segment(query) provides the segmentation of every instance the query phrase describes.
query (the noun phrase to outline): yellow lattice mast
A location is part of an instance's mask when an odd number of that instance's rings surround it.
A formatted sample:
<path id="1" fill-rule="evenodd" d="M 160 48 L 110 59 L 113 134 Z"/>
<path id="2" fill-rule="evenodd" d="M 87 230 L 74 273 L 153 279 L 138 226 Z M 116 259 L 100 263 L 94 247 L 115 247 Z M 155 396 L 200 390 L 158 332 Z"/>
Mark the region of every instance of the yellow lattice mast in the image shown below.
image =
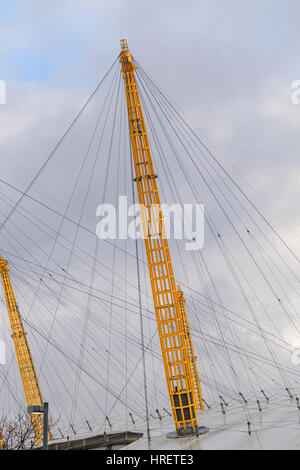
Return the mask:
<path id="1" fill-rule="evenodd" d="M 22 381 L 28 407 L 29 406 L 36 405 L 43 406 L 43 401 L 34 366 L 23 325 L 14 293 L 8 272 L 7 262 L 0 253 L 0 267 L 6 302 L 16 354 Z M 42 444 L 43 440 L 43 413 L 31 413 L 30 417 L 35 437 L 35 441 L 37 445 Z M 51 439 L 50 430 L 48 438 Z"/>
<path id="2" fill-rule="evenodd" d="M 183 324 L 183 328 L 187 344 L 188 358 L 190 362 L 190 368 L 192 372 L 192 379 L 194 391 L 195 399 L 196 409 L 204 409 L 204 404 L 202 396 L 201 384 L 200 383 L 197 365 L 190 331 L 187 316 L 185 305 L 185 300 L 183 296 L 183 292 L 181 290 L 179 286 L 177 286 L 177 294 L 179 302 L 179 306 L 181 313 Z"/>
<path id="3" fill-rule="evenodd" d="M 185 434 L 197 432 L 196 399 L 195 381 L 193 377 L 192 361 L 189 355 L 185 329 L 188 325 L 187 318 L 183 318 L 175 283 L 172 264 L 167 240 L 154 169 L 138 90 L 135 75 L 136 66 L 128 49 L 126 40 L 122 38 L 120 60 L 124 82 L 127 105 L 132 149 L 139 202 L 141 209 L 146 252 L 154 304 L 167 383 L 176 430 L 178 434 Z"/>

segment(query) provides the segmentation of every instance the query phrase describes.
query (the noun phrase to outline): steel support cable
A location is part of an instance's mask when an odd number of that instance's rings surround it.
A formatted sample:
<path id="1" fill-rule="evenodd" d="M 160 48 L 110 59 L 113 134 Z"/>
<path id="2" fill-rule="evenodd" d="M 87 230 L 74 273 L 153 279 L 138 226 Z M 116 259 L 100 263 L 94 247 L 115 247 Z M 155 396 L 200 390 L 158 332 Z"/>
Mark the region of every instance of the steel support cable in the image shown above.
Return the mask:
<path id="1" fill-rule="evenodd" d="M 208 270 L 208 268 L 203 257 L 201 257 L 201 259 L 202 263 L 198 263 L 196 259 L 194 254 L 193 253 L 194 262 L 198 269 L 198 274 L 199 278 L 202 282 L 202 283 L 204 290 L 209 297 L 207 298 L 211 298 L 211 294 L 208 290 L 208 288 L 207 284 L 205 280 L 205 275 L 204 271 L 203 266 L 204 265 L 210 279 L 210 274 Z M 209 304 L 209 308 L 211 314 L 212 312 L 215 316 L 217 313 L 214 307 L 210 301 Z M 239 356 L 242 364 L 245 369 L 245 366 L 243 362 L 242 356 Z M 226 320 L 228 321 L 227 315 L 225 315 Z M 223 309 L 221 305 L 222 311 Z M 234 341 L 235 343 L 235 338 Z M 219 394 L 220 395 L 221 391 Z"/>
<path id="2" fill-rule="evenodd" d="M 173 129 L 176 134 L 180 140 L 186 151 L 186 152 L 190 158 L 193 162 L 194 163 L 193 159 L 191 155 L 188 151 L 184 145 L 182 141 L 179 137 L 178 134 L 173 127 L 170 121 L 170 120 L 164 111 L 164 110 L 160 105 L 160 107 L 164 113 L 164 114 L 170 125 Z M 206 184 L 211 193 L 217 202 L 217 199 L 214 194 L 207 182 Z M 245 245 L 242 238 L 240 236 L 240 240 L 243 244 L 245 248 Z M 202 177 L 203 181 L 206 181 L 202 174 L 203 173 L 200 173 Z M 278 295 L 274 292 L 273 292 L 277 299 L 278 299 Z M 222 211 L 222 208 L 220 204 L 218 204 L 221 209 Z M 159 104 L 158 100 L 155 98 L 157 103 Z M 223 194 L 225 193 L 222 193 L 223 197 L 227 197 Z M 223 211 L 224 215 L 226 216 L 224 209 Z M 228 220 L 230 224 L 230 222 L 227 217 L 227 221 Z M 199 173 L 200 170 L 197 168 Z M 238 235 L 238 234 L 236 231 L 235 233 Z M 240 220 L 241 220 L 239 216 L 238 216 Z"/>

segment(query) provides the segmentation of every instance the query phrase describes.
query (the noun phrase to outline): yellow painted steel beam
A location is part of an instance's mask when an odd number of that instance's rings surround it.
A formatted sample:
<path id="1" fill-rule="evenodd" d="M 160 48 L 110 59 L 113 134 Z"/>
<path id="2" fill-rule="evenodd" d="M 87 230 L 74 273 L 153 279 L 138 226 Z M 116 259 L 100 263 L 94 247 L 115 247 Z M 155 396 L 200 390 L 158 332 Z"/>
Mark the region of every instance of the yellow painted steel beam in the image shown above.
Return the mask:
<path id="1" fill-rule="evenodd" d="M 188 353 L 188 357 L 190 362 L 190 368 L 192 372 L 192 379 L 194 391 L 195 401 L 197 411 L 198 410 L 204 410 L 204 405 L 201 386 L 199 376 L 193 345 L 190 331 L 187 316 L 185 305 L 185 299 L 182 291 L 178 285 L 177 287 L 177 293 L 179 302 L 179 306 L 181 311 L 184 332 L 186 340 Z"/>
<path id="2" fill-rule="evenodd" d="M 5 448 L 5 444 L 3 436 L 2 430 L 0 427 L 0 450 L 4 450 Z"/>
<path id="3" fill-rule="evenodd" d="M 141 211 L 145 245 L 154 305 L 163 359 L 168 389 L 176 430 L 179 435 L 198 432 L 195 397 L 195 388 L 184 327 L 184 321 L 182 317 L 173 271 L 168 242 L 166 235 L 154 168 L 138 90 L 135 75 L 136 66 L 133 62 L 126 40 L 122 38 L 120 59 L 125 89 L 129 123 L 131 143 L 139 202 L 141 206 Z"/>
<path id="4" fill-rule="evenodd" d="M 27 406 L 36 405 L 43 406 L 43 401 L 33 361 L 28 344 L 26 336 L 11 282 L 8 272 L 7 262 L 0 253 L 0 269 L 7 307 L 16 354 L 22 381 L 27 403 Z M 38 446 L 43 443 L 43 413 L 31 413 L 30 417 L 35 437 L 35 441 Z M 49 440 L 53 439 L 52 438 L 50 431 L 49 432 Z"/>

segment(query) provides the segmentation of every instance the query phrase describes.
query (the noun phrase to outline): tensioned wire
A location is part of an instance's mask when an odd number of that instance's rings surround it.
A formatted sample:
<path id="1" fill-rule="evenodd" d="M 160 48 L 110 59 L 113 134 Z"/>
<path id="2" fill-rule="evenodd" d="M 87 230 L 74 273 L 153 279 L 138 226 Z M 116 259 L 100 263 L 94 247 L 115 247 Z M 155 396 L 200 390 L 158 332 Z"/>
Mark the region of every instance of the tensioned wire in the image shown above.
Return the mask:
<path id="1" fill-rule="evenodd" d="M 234 383 L 235 381 L 236 383 L 240 390 L 241 389 L 238 376 L 235 372 L 233 366 L 230 355 L 227 349 L 226 348 L 222 330 L 219 324 L 216 320 L 217 328 L 219 331 L 219 333 L 223 340 L 228 361 L 229 361 L 230 370 L 232 371 Z M 145 109 L 145 104 L 144 107 Z M 251 418 L 250 415 L 249 417 Z"/>

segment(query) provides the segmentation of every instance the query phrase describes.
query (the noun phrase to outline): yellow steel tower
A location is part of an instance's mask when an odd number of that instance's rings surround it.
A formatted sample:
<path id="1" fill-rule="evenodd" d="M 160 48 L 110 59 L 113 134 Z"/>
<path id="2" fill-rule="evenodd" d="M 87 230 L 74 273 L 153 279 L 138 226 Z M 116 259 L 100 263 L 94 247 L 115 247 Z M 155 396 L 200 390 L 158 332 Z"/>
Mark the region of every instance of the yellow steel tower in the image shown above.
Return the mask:
<path id="1" fill-rule="evenodd" d="M 19 367 L 27 403 L 28 406 L 35 405 L 43 406 L 43 402 L 34 366 L 23 325 L 19 312 L 18 307 L 8 272 L 7 262 L 0 253 L 0 268 L 5 295 L 6 303 L 9 316 L 14 343 Z M 35 437 L 36 444 L 42 444 L 43 440 L 43 413 L 30 413 L 31 420 Z M 51 439 L 51 435 L 49 430 L 49 439 Z"/>
<path id="2" fill-rule="evenodd" d="M 128 48 L 126 39 L 122 39 L 120 59 L 125 88 L 132 150 L 139 201 L 141 210 L 146 252 L 159 335 L 169 394 L 176 430 L 179 435 L 198 432 L 196 410 L 197 392 L 192 364 L 194 359 L 194 352 L 190 357 L 186 332 L 188 328 L 187 317 L 183 318 L 182 311 L 186 309 L 183 301 L 180 307 L 165 229 L 153 164 L 139 95 L 135 75 L 136 68 Z M 200 396 L 200 406 L 202 401 Z"/>

